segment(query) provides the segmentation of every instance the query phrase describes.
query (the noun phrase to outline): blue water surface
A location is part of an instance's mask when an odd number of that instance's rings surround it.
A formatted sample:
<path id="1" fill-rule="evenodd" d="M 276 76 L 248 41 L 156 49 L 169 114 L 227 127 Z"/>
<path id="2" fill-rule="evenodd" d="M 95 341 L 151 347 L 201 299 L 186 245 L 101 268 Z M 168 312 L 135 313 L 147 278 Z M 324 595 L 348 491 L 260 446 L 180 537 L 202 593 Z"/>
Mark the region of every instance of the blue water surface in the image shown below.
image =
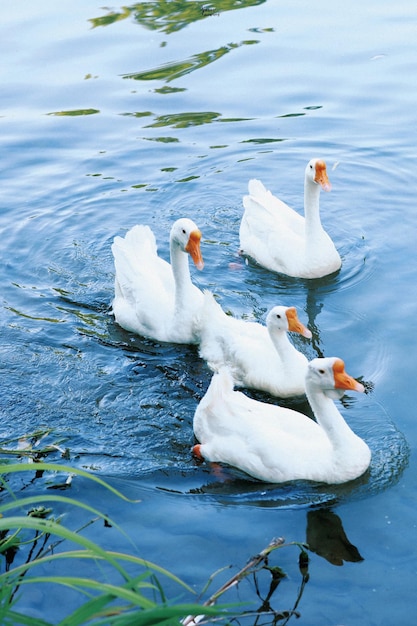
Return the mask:
<path id="1" fill-rule="evenodd" d="M 1 341 L 2 388 L 0 433 L 2 448 L 16 449 L 18 439 L 41 430 L 45 437 L 33 446 L 52 446 L 48 459 L 60 462 L 60 451 L 66 449 L 72 465 L 101 475 L 141 503 L 120 503 L 75 476 L 71 494 L 110 512 L 133 540 L 135 553 L 168 568 L 200 592 L 211 574 L 229 564 L 235 572 L 276 536 L 311 543 L 310 578 L 298 607 L 300 625 L 414 624 L 412 606 L 417 574 L 413 550 L 416 527 L 415 327 L 417 270 L 415 249 L 416 147 L 415 34 L 417 10 L 410 2 L 291 2 L 219 0 L 215 3 L 159 1 L 108 7 L 93 2 L 4 0 L 0 27 L 1 263 L 2 308 Z M 264 322 L 267 310 L 276 304 L 294 305 L 313 332 L 313 341 L 294 340 L 310 359 L 318 355 L 343 357 L 348 371 L 365 382 L 368 394 L 348 394 L 339 406 L 352 428 L 369 443 L 373 455 L 370 470 L 359 481 L 336 487 L 309 484 L 263 485 L 229 469 L 220 475 L 207 465 L 197 465 L 191 455 L 193 414 L 212 377 L 196 347 L 159 344 L 122 330 L 110 313 L 114 276 L 111 242 L 138 222 L 152 227 L 162 256 L 168 258 L 168 234 L 174 219 L 190 216 L 203 232 L 204 271 L 190 270 L 197 286 L 213 290 L 224 308 L 238 317 Z M 252 176 L 261 179 L 272 191 L 301 212 L 304 166 L 314 155 L 326 159 L 332 192 L 321 196 L 321 219 L 342 254 L 343 266 L 337 275 L 314 281 L 288 279 L 246 262 L 238 255 L 242 197 Z M 33 592 L 29 585 L 20 599 L 20 609 L 57 622 L 81 600 L 74 592 L 58 605 L 52 594 Z M 276 559 L 289 575 L 278 593 L 279 610 L 290 608 L 299 584 L 295 553 L 282 551 Z M 243 583 L 233 599 L 258 601 L 253 585 Z M 119 549 L 119 534 L 103 529 L 99 537 L 112 549 Z M 31 483 L 32 493 L 42 493 L 49 487 L 47 478 Z M 352 543 L 361 558 L 345 548 Z"/>

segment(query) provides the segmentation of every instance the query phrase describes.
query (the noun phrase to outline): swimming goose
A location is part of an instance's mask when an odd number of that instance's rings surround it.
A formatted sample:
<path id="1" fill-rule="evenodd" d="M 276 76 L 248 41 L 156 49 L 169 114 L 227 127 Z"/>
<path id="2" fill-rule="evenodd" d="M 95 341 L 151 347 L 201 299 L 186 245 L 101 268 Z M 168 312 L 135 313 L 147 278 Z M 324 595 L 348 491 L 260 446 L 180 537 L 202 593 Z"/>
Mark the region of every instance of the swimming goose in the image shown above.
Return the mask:
<path id="1" fill-rule="evenodd" d="M 127 330 L 158 341 L 190 344 L 198 342 L 199 314 L 203 299 L 203 294 L 191 281 L 188 259 L 188 253 L 200 271 L 204 265 L 200 248 L 201 232 L 193 221 L 187 218 L 181 218 L 173 224 L 170 235 L 170 264 L 158 255 L 155 237 L 149 226 L 136 225 L 126 233 L 125 237 L 116 236 L 112 245 L 115 267 L 115 296 L 111 306 L 117 323 Z"/>
<path id="2" fill-rule="evenodd" d="M 304 208 L 305 218 L 269 192 L 260 181 L 254 179 L 249 182 L 249 195 L 243 197 L 244 211 L 240 226 L 240 250 L 241 254 L 252 258 L 260 265 L 272 271 L 300 278 L 319 278 L 337 271 L 341 266 L 341 259 L 331 239 L 323 228 L 320 220 L 319 205 L 320 188 L 329 191 L 331 187 L 327 174 L 325 161 L 316 158 L 310 160 L 305 170 L 304 193 Z"/>
<path id="3" fill-rule="evenodd" d="M 317 422 L 294 410 L 256 401 L 233 389 L 233 380 L 229 370 L 224 368 L 214 375 L 207 391 L 195 411 L 193 428 L 196 437 L 199 442 L 193 449 L 195 455 L 208 461 L 225 463 L 235 467 L 262 481 L 277 483 L 296 480 L 308 480 L 334 484 L 350 481 L 362 475 L 370 465 L 371 453 L 366 443 L 353 432 L 345 421 L 333 401 L 343 396 L 345 390 L 364 391 L 364 387 L 346 373 L 343 361 L 339 357 L 314 358 L 308 365 L 305 384 L 307 396 Z"/>
<path id="4" fill-rule="evenodd" d="M 235 318 L 224 313 L 211 292 L 205 291 L 204 296 L 204 303 L 202 311 L 200 345 L 199 350 L 200 356 L 208 362 L 209 367 L 215 371 L 225 364 L 229 367 L 236 386 L 258 389 L 279 397 L 287 397 L 305 394 L 305 375 L 307 368 L 307 358 L 293 346 L 287 334 L 290 330 L 311 339 L 311 332 L 299 321 L 295 307 L 276 306 L 271 309 L 266 318 L 266 326 L 259 323 Z"/>

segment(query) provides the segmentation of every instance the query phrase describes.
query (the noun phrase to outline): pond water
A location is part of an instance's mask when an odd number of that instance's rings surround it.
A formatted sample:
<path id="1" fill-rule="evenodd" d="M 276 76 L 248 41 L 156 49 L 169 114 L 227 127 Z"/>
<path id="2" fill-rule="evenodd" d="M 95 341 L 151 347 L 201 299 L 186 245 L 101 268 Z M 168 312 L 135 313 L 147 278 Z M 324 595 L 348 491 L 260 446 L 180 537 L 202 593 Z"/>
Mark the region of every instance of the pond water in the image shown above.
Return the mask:
<path id="1" fill-rule="evenodd" d="M 3 448 L 34 431 L 45 431 L 44 443 L 67 448 L 72 465 L 98 473 L 141 503 L 122 505 L 75 477 L 72 490 L 111 514 L 132 538 L 138 554 L 168 568 L 200 591 L 212 573 L 229 564 L 236 570 L 278 535 L 289 541 L 311 541 L 310 580 L 299 603 L 300 625 L 414 623 L 412 611 L 417 573 L 412 547 L 416 532 L 415 427 L 415 327 L 417 270 L 415 243 L 416 90 L 412 87 L 417 59 L 415 40 L 417 9 L 410 2 L 354 2 L 338 6 L 328 0 L 291 2 L 219 0 L 211 5 L 201 2 L 149 2 L 104 8 L 95 2 L 3 1 L 1 33 L 1 179 L 2 391 L 0 435 Z M 371 445 L 373 457 L 369 472 L 358 481 L 338 488 L 304 484 L 263 485 L 232 472 L 220 477 L 208 465 L 196 465 L 191 455 L 193 413 L 212 376 L 195 347 L 156 343 L 121 330 L 110 314 L 114 276 L 111 242 L 138 222 L 151 225 L 162 257 L 168 258 L 168 235 L 173 220 L 190 216 L 202 229 L 203 272 L 191 271 L 196 285 L 213 290 L 224 308 L 237 316 L 264 322 L 267 310 L 278 303 L 294 305 L 313 333 L 313 341 L 297 340 L 307 357 L 340 355 L 352 375 L 365 380 L 367 395 L 347 395 L 340 408 L 353 428 Z M 344 261 L 338 275 L 315 281 L 295 280 L 272 274 L 238 257 L 238 231 L 248 179 L 255 177 L 295 208 L 302 210 L 304 166 L 313 155 L 326 159 L 333 191 L 321 196 L 321 217 Z M 69 607 L 28 591 L 21 601 L 29 610 L 58 620 Z M 292 553 L 282 551 L 279 558 L 289 576 L 276 603 L 288 609 L 299 583 Z M 240 588 L 240 599 L 256 598 L 253 585 Z M 342 552 L 350 540 L 363 560 Z M 113 548 L 119 539 L 103 531 L 104 540 Z M 40 479 L 30 488 L 40 494 L 47 487 Z"/>

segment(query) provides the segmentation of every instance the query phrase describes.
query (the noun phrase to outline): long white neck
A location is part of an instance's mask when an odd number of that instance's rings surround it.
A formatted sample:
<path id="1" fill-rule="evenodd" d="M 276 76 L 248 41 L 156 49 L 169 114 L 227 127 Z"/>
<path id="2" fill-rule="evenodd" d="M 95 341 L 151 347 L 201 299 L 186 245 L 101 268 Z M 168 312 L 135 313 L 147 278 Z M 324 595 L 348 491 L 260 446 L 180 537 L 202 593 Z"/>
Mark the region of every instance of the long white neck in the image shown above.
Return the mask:
<path id="1" fill-rule="evenodd" d="M 175 308 L 178 309 L 183 307 L 186 301 L 187 295 L 192 285 L 189 267 L 188 254 L 182 250 L 178 244 L 175 241 L 171 240 L 170 245 L 170 253 L 171 265 L 175 283 L 176 290 L 175 293 Z"/>
<path id="2" fill-rule="evenodd" d="M 312 181 L 306 175 L 304 186 L 304 203 L 305 225 L 305 234 L 307 242 L 313 240 L 317 235 L 323 231 L 320 218 L 319 206 L 320 190 L 320 185 Z"/>
<path id="3" fill-rule="evenodd" d="M 353 440 L 357 441 L 357 436 L 350 428 L 338 410 L 333 400 L 328 397 L 319 389 L 313 388 L 306 382 L 306 394 L 314 414 L 318 423 L 325 431 L 334 449 L 346 447 Z"/>
<path id="4" fill-rule="evenodd" d="M 283 330 L 278 330 L 274 329 L 276 330 L 268 331 L 273 344 L 283 362 L 289 364 L 294 357 L 299 355 L 297 351 L 289 339 L 287 332 Z"/>

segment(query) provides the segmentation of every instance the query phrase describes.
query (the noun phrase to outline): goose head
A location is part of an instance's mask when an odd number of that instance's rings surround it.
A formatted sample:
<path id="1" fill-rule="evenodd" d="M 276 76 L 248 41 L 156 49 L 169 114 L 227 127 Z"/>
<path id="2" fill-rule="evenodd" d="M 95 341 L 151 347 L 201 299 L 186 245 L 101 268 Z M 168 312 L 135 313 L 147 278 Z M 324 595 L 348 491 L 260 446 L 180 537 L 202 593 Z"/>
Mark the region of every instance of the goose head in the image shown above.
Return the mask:
<path id="1" fill-rule="evenodd" d="M 267 326 L 270 332 L 279 331 L 289 331 L 296 332 L 307 338 L 311 338 L 312 334 L 308 328 L 302 324 L 297 315 L 295 307 L 275 306 L 269 312 L 266 319 Z"/>
<path id="2" fill-rule="evenodd" d="M 305 172 L 305 178 L 307 182 L 320 185 L 324 191 L 331 191 L 331 184 L 328 178 L 325 160 L 314 158 L 308 162 Z"/>
<path id="3" fill-rule="evenodd" d="M 195 223 L 190 218 L 181 218 L 174 223 L 171 230 L 171 244 L 180 248 L 184 252 L 189 253 L 194 263 L 199 270 L 203 270 L 204 264 L 200 248 L 201 232 Z"/>
<path id="4" fill-rule="evenodd" d="M 328 397 L 332 399 L 340 399 L 348 389 L 359 392 L 364 392 L 364 386 L 346 372 L 343 360 L 337 357 L 326 357 L 324 358 L 316 358 L 309 362 L 306 378 L 306 386 L 313 390 L 320 390 Z"/>

